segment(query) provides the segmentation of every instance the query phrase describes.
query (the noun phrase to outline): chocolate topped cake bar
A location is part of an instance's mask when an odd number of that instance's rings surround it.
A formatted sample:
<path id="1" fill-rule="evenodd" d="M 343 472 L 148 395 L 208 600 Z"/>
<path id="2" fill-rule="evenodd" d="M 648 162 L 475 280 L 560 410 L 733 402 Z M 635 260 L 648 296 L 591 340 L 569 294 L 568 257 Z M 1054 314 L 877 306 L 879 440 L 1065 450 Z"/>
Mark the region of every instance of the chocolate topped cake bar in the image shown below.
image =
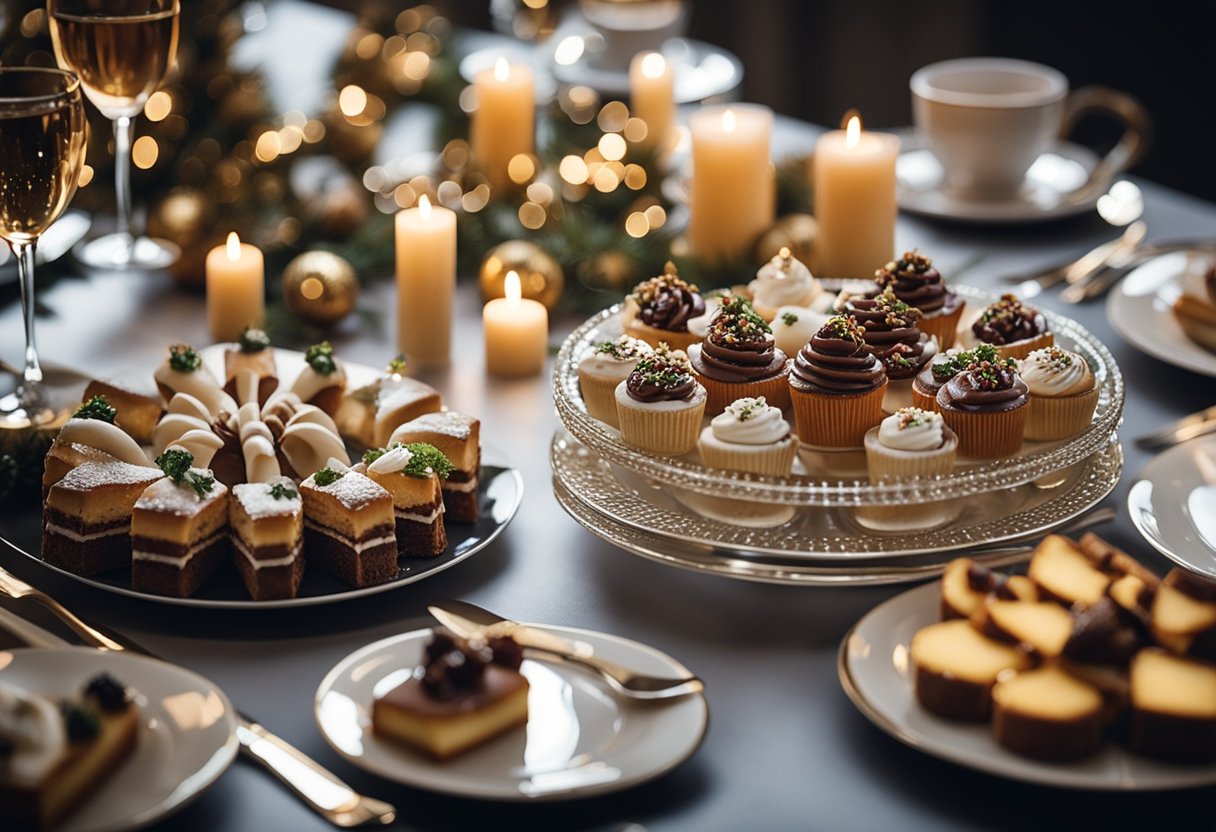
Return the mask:
<path id="1" fill-rule="evenodd" d="M 309 560 L 358 588 L 394 579 L 398 574 L 393 499 L 383 487 L 359 472 L 324 467 L 301 483 L 299 491 L 303 501 L 305 546 Z"/>
<path id="2" fill-rule="evenodd" d="M 451 411 L 423 414 L 400 426 L 393 433 L 389 443 L 425 443 L 435 446 L 452 464 L 454 469 L 441 484 L 448 522 L 476 522 L 478 515 L 478 480 L 480 465 L 480 421 L 474 417 Z"/>

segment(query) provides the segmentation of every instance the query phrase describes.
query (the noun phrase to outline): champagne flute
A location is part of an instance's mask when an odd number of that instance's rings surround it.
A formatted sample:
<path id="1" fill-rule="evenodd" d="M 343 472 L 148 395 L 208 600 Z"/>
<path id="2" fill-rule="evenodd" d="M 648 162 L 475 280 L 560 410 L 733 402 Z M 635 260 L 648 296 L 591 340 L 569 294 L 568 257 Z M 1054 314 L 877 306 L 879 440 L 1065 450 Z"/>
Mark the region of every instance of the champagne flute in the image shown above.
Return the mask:
<path id="1" fill-rule="evenodd" d="M 115 164 L 117 207 L 117 232 L 94 240 L 82 246 L 76 255 L 83 263 L 100 268 L 165 268 L 177 260 L 181 250 L 171 243 L 132 235 L 130 177 L 133 119 L 140 113 L 149 96 L 160 86 L 175 57 L 179 30 L 179 0 L 48 0 L 48 14 L 54 50 L 60 66 L 78 73 L 86 96 L 113 124 L 115 140 Z"/>
<path id="2" fill-rule="evenodd" d="M 23 317 L 26 341 L 22 378 L 14 394 L 0 398 L 0 426 L 13 427 L 43 422 L 51 416 L 41 392 L 42 372 L 35 345 L 34 264 L 38 237 L 59 218 L 75 194 L 85 155 L 86 125 L 80 82 L 75 74 L 60 69 L 0 67 L 0 236 L 9 244 L 18 262 Z"/>

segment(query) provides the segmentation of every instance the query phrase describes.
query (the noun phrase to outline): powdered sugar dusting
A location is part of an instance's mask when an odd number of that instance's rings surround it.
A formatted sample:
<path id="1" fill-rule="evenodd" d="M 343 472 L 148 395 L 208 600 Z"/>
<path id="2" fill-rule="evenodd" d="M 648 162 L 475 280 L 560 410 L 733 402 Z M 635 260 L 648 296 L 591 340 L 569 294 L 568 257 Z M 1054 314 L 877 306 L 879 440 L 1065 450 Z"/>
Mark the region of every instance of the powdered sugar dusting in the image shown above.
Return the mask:
<path id="1" fill-rule="evenodd" d="M 475 417 L 452 411 L 445 411 L 437 413 L 424 414 L 401 426 L 395 433 L 394 439 L 400 442 L 396 434 L 409 435 L 424 431 L 444 435 L 460 440 L 466 440 L 470 437 L 473 427 L 479 420 Z"/>
<path id="2" fill-rule="evenodd" d="M 288 477 L 279 477 L 270 482 L 264 483 L 248 483 L 237 485 L 232 490 L 233 495 L 247 515 L 255 520 L 267 517 L 293 514 L 302 511 L 302 502 L 293 482 Z M 295 497 L 276 498 L 271 493 L 271 488 L 277 484 L 296 493 Z"/>
<path id="3" fill-rule="evenodd" d="M 154 481 L 163 475 L 158 469 L 134 465 L 120 461 L 96 461 L 83 463 L 68 473 L 55 487 L 71 490 L 86 491 L 101 487 L 115 485 L 128 485 Z"/>
<path id="4" fill-rule="evenodd" d="M 226 498 L 227 488 L 216 480 L 210 492 L 201 497 L 189 484 L 179 484 L 166 477 L 154 483 L 145 490 L 134 506 L 138 510 L 172 514 L 178 516 L 187 516 L 199 513 L 203 508 L 215 501 Z M 191 472 L 210 477 L 211 471 L 192 467 Z"/>
<path id="5" fill-rule="evenodd" d="M 378 501 L 391 501 L 391 497 L 383 487 L 363 474 L 353 471 L 349 471 L 340 478 L 326 486 L 319 486 L 315 481 L 315 475 L 310 476 L 302 485 L 332 496 L 348 509 L 357 509 Z"/>

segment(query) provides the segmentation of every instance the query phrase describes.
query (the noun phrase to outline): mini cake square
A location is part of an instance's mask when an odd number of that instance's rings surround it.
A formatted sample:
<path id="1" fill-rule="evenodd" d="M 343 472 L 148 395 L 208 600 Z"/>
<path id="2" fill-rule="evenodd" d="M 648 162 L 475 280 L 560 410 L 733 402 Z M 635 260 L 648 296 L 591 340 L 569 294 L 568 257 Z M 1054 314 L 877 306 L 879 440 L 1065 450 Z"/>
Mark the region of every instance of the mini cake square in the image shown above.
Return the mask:
<path id="1" fill-rule="evenodd" d="M 301 483 L 299 490 L 303 501 L 305 548 L 310 561 L 356 587 L 362 587 L 384 582 L 397 577 L 397 549 L 393 498 L 383 487 L 362 473 L 325 467 L 316 472 Z"/>
<path id="2" fill-rule="evenodd" d="M 297 596 L 305 565 L 302 549 L 303 537 L 303 504 L 294 483 L 286 477 L 280 477 L 271 482 L 239 484 L 232 489 L 232 498 L 229 502 L 229 521 L 234 563 L 250 595 L 254 601 L 293 598 Z"/>
<path id="3" fill-rule="evenodd" d="M 398 444 L 389 448 L 370 451 L 364 457 L 367 476 L 379 484 L 392 496 L 396 521 L 396 541 L 399 554 L 409 556 L 432 556 L 442 553 L 447 545 L 441 480 L 451 469 L 451 463 L 434 446 L 422 444 L 404 445 Z"/>
<path id="4" fill-rule="evenodd" d="M 447 522 L 473 523 L 478 519 L 478 490 L 481 459 L 480 438 L 480 419 L 453 411 L 444 411 L 420 416 L 398 427 L 390 437 L 389 444 L 401 443 L 406 444 L 423 443 L 435 446 L 451 463 L 454 469 L 441 482 Z"/>

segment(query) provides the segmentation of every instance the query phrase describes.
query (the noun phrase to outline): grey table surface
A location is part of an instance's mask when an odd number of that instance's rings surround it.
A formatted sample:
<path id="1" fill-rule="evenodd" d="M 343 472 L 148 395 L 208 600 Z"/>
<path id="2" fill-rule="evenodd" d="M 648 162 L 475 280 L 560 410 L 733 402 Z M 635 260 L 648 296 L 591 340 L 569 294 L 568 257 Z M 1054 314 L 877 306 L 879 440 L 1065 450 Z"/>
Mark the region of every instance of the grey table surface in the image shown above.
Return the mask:
<path id="1" fill-rule="evenodd" d="M 836 652 L 842 636 L 857 619 L 902 588 L 811 589 L 753 584 L 678 570 L 633 557 L 598 540 L 563 513 L 552 492 L 547 449 L 556 426 L 547 377 L 507 382 L 485 377 L 476 282 L 465 279 L 458 292 L 454 369 L 429 375 L 450 407 L 482 415 L 486 453 L 519 467 L 527 487 L 521 511 L 499 541 L 473 559 L 420 583 L 358 601 L 299 610 L 236 612 L 197 611 L 121 598 L 63 579 L 23 558 L 0 552 L 5 566 L 89 617 L 124 632 L 170 659 L 213 679 L 244 709 L 365 792 L 397 804 L 402 829 L 474 829 L 492 825 L 537 829 L 1012 829 L 1117 824 L 1117 828 L 1213 810 L 1216 789 L 1159 795 L 1079 793 L 1009 782 L 948 764 L 905 747 L 868 723 L 849 703 L 836 680 Z M 458 596 L 517 618 L 609 632 L 648 643 L 675 657 L 706 679 L 712 722 L 704 745 L 687 763 L 657 781 L 613 796 L 549 805 L 502 805 L 438 796 L 388 783 L 350 766 L 327 747 L 312 721 L 312 697 L 321 678 L 339 659 L 364 644 L 423 624 L 429 600 Z M 201 299 L 175 289 L 166 276 L 138 274 L 97 274 L 61 281 L 39 297 L 47 311 L 38 322 L 40 344 L 46 359 L 103 374 L 154 365 L 170 341 L 207 342 Z M 1120 507 L 1120 518 L 1099 531 L 1162 571 L 1169 565 L 1139 540 L 1123 509 L 1128 484 L 1148 459 L 1129 439 L 1214 402 L 1216 382 L 1143 356 L 1118 338 L 1106 322 L 1101 302 L 1069 308 L 1049 293 L 1037 302 L 1076 318 L 1110 346 L 1127 380 L 1124 478 L 1107 503 Z M 937 261 L 946 275 L 977 286 L 994 287 L 997 276 L 1071 258 L 1113 234 L 1095 215 L 1042 227 L 987 229 L 937 225 L 901 216 L 898 248 L 918 247 Z M 240 760 L 202 798 L 162 826 L 173 830 L 321 830 L 328 828 L 260 769 Z M 1143 182 L 1150 241 L 1216 236 L 1216 206 Z M 341 356 L 378 365 L 395 350 L 393 331 L 361 331 L 353 319 L 332 336 Z M 21 353 L 21 324 L 14 292 L 0 296 L 0 353 L 13 362 Z M 776 154 L 807 149 L 815 129 L 782 120 L 775 139 Z M 364 292 L 363 305 L 393 309 L 391 282 L 381 282 Z M 47 624 L 31 604 L 4 602 L 3 606 Z M 555 320 L 551 337 L 558 342 L 578 321 Z"/>

